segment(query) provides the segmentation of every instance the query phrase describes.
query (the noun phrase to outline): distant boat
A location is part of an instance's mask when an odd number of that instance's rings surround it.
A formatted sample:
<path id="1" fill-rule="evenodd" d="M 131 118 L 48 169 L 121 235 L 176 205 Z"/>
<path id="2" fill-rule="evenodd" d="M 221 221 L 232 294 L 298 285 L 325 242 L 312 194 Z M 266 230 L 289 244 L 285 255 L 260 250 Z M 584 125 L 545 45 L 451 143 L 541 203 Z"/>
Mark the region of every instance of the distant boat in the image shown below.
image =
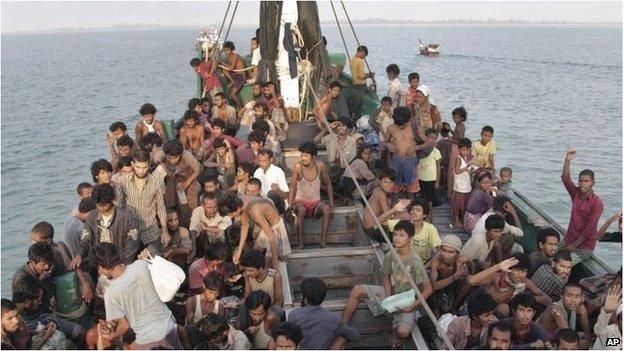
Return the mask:
<path id="1" fill-rule="evenodd" d="M 421 40 L 419 38 L 419 53 L 420 55 L 429 56 L 436 56 L 440 54 L 439 49 L 439 44 L 423 44 Z"/>

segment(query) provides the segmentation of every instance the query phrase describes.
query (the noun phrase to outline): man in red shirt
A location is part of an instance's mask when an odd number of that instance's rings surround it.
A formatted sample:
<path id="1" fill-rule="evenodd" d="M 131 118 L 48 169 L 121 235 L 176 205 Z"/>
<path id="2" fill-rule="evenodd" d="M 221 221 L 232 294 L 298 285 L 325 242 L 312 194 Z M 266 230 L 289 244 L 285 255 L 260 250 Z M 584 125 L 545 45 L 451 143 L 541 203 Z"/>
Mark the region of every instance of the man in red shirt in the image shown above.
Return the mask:
<path id="1" fill-rule="evenodd" d="M 572 207 L 571 216 L 564 242 L 566 247 L 572 252 L 573 265 L 577 264 L 587 257 L 589 253 L 593 252 L 597 239 L 597 225 L 604 208 L 603 203 L 599 196 L 593 192 L 593 187 L 595 183 L 594 176 L 594 172 L 588 169 L 584 169 L 579 173 L 578 182 L 578 186 L 575 186 L 570 177 L 570 164 L 577 152 L 571 149 L 567 152 L 561 177 L 564 185 L 571 197 L 572 201 Z"/>

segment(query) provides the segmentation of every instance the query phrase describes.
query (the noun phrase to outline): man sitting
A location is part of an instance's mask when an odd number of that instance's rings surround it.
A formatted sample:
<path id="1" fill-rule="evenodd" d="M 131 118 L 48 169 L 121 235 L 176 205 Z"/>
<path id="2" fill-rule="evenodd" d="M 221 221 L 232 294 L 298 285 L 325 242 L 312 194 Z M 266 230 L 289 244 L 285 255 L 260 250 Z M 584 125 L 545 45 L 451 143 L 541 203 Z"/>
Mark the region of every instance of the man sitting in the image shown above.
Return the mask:
<path id="1" fill-rule="evenodd" d="M 561 250 L 555 254 L 552 264 L 546 264 L 541 266 L 534 274 L 531 279 L 535 284 L 539 288 L 545 293 L 551 297 L 553 301 L 558 300 L 561 296 L 564 286 L 568 281 L 571 272 L 572 264 L 571 252 L 567 250 Z"/>
<path id="2" fill-rule="evenodd" d="M 449 323 L 446 333 L 447 337 L 455 349 L 459 350 L 464 349 L 472 349 L 476 347 L 487 345 L 487 335 L 490 324 L 498 321 L 494 315 L 496 303 L 490 295 L 483 291 L 479 290 L 475 290 L 468 298 L 467 305 L 468 315 L 457 317 Z M 470 330 L 470 334 L 466 333 Z"/>
<path id="3" fill-rule="evenodd" d="M 431 260 L 430 267 L 429 276 L 434 292 L 433 298 L 436 302 L 434 307 L 437 311 L 437 315 L 441 315 L 447 313 L 454 313 L 462 303 L 464 298 L 470 289 L 469 285 L 465 283 L 465 279 L 469 274 L 468 268 L 466 264 L 466 258 L 460 255 L 462 247 L 462 243 L 460 238 L 453 234 L 447 234 L 442 238 L 437 252 Z"/>
<path id="4" fill-rule="evenodd" d="M 550 341 L 555 342 L 559 332 L 568 328 L 575 332 L 581 331 L 579 349 L 588 349 L 590 344 L 591 336 L 591 329 L 589 323 L 587 310 L 583 302 L 583 292 L 580 286 L 576 283 L 570 282 L 565 285 L 564 289 L 559 301 L 553 303 L 546 308 L 538 320 L 538 323 L 545 329 Z"/>
<path id="5" fill-rule="evenodd" d="M 288 199 L 289 193 L 289 189 L 285 174 L 283 170 L 273 164 L 273 152 L 270 150 L 263 149 L 258 152 L 258 164 L 259 166 L 254 173 L 253 177 L 259 179 L 262 183 L 262 196 L 266 197 L 272 200 L 279 212 L 281 214 L 285 213 L 287 205 L 284 200 Z"/>
<path id="6" fill-rule="evenodd" d="M 210 192 L 202 196 L 201 205 L 193 210 L 189 227 L 190 233 L 199 250 L 202 251 L 205 244 L 212 241 L 225 239 L 224 232 L 232 223 L 230 217 L 226 216 L 221 216 L 218 210 L 218 203 L 216 195 Z"/>
<path id="7" fill-rule="evenodd" d="M 190 264 L 193 258 L 192 254 L 195 249 L 187 228 L 181 227 L 179 225 L 179 221 L 177 213 L 174 209 L 167 209 L 167 224 L 171 239 L 164 249 L 163 257 L 168 260 L 175 263 L 186 271 L 187 266 Z"/>
<path id="8" fill-rule="evenodd" d="M 506 319 L 513 327 L 512 340 L 512 348 L 521 350 L 532 349 L 543 349 L 548 339 L 545 330 L 538 324 L 532 321 L 537 308 L 535 297 L 529 292 L 525 291 L 520 293 L 513 298 L 511 302 L 513 317 Z"/>
<path id="9" fill-rule="evenodd" d="M 548 227 L 539 230 L 537 237 L 538 250 L 533 251 L 529 256 L 531 263 L 531 269 L 529 272 L 529 277 L 532 277 L 536 270 L 545 264 L 550 265 L 552 259 L 557 251 L 559 243 L 559 233 L 553 228 Z"/>

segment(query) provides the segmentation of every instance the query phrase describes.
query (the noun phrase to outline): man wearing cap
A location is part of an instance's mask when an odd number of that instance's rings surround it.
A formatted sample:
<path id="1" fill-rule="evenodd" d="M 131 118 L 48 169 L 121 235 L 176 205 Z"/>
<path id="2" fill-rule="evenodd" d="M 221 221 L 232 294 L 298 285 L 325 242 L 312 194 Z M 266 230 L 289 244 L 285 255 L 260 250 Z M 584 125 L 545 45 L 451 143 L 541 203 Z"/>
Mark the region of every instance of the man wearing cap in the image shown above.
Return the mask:
<path id="1" fill-rule="evenodd" d="M 466 265 L 467 259 L 459 254 L 462 248 L 462 241 L 457 235 L 450 234 L 443 237 L 439 246 L 437 252 L 431 260 L 431 268 L 429 274 L 430 279 L 434 291 L 433 296 L 436 312 L 440 315 L 447 313 L 454 313 L 462 303 L 464 298 L 470 290 L 470 285 L 461 282 L 470 274 Z"/>

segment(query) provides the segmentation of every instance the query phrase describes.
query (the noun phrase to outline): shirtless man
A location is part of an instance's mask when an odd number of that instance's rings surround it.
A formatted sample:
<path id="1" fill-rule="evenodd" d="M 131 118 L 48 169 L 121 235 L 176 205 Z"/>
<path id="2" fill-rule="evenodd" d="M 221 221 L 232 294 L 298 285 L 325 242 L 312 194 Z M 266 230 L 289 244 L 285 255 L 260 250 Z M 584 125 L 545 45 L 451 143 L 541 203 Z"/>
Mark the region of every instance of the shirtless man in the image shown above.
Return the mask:
<path id="1" fill-rule="evenodd" d="M 198 122 L 198 113 L 194 110 L 187 110 L 183 116 L 184 122 L 184 126 L 180 130 L 180 134 L 179 138 L 185 150 L 190 150 L 198 160 L 201 160 L 201 147 L 204 141 L 204 131 L 202 126 Z"/>
<path id="2" fill-rule="evenodd" d="M 294 165 L 290 183 L 289 202 L 295 209 L 297 213 L 296 223 L 297 235 L 299 243 L 299 250 L 304 248 L 303 233 L 304 217 L 322 218 L 322 229 L 320 247 L 324 249 L 329 229 L 330 221 L 334 208 L 333 190 L 329 175 L 329 172 L 324 162 L 316 158 L 317 154 L 317 148 L 314 142 L 309 141 L 301 144 L 298 148 L 301 154 L 301 162 Z M 328 204 L 322 203 L 320 191 L 322 183 L 325 185 L 329 199 Z"/>
<path id="3" fill-rule="evenodd" d="M 401 200 L 390 209 L 389 203 L 388 194 L 394 186 L 396 174 L 394 170 L 390 169 L 384 169 L 380 175 L 381 185 L 375 189 L 369 199 L 370 209 L 365 209 L 363 217 L 363 225 L 364 231 L 371 239 L 382 242 L 384 240 L 382 235 L 374 220 L 373 215 L 377 217 L 380 223 L 385 226 L 388 219 L 393 217 L 397 214 L 402 213 L 406 213 L 406 208 L 412 201 L 405 199 Z"/>
<path id="4" fill-rule="evenodd" d="M 446 313 L 454 313 L 461 305 L 465 296 L 470 290 L 470 286 L 464 282 L 469 273 L 466 263 L 467 259 L 459 254 L 462 248 L 462 243 L 460 238 L 453 234 L 448 234 L 442 238 L 441 243 L 437 252 L 431 260 L 430 265 L 429 277 L 434 291 L 433 296 L 436 302 L 434 306 L 436 310 L 437 315 L 442 315 Z"/>
<path id="5" fill-rule="evenodd" d="M 325 125 L 322 118 L 326 118 L 329 123 L 330 123 L 338 119 L 338 115 L 332 110 L 333 101 L 339 97 L 342 89 L 342 85 L 338 81 L 334 81 L 329 84 L 327 93 L 321 99 L 313 111 L 317 119 L 317 123 L 320 129 L 326 126 Z"/>
<path id="6" fill-rule="evenodd" d="M 226 68 L 222 71 L 229 80 L 231 85 L 230 88 L 230 96 L 238 108 L 242 108 L 242 104 L 237 95 L 245 84 L 247 79 L 246 77 L 245 64 L 241 56 L 235 52 L 235 46 L 233 42 L 228 41 L 223 44 L 223 51 L 227 58 L 227 63 L 220 63 Z"/>
<path id="7" fill-rule="evenodd" d="M 150 103 L 145 103 L 140 108 L 139 112 L 143 119 L 136 124 L 135 129 L 135 140 L 136 144 L 141 145 L 142 138 L 147 134 L 151 132 L 157 132 L 163 141 L 166 139 L 165 134 L 164 127 L 161 121 L 155 119 L 155 115 L 157 111 L 154 105 Z"/>
<path id="8" fill-rule="evenodd" d="M 240 198 L 235 194 L 227 193 L 219 202 L 219 206 L 233 221 L 240 217 L 241 225 L 240 238 L 239 245 L 233 256 L 233 262 L 238 265 L 241 255 L 249 234 L 251 222 L 259 226 L 261 230 L 254 242 L 254 248 L 263 249 L 267 249 L 267 256 L 271 256 L 267 260 L 267 265 L 277 270 L 279 261 L 283 261 L 285 256 L 291 253 L 290 244 L 284 222 L 271 200 L 262 197 L 244 196 Z"/>
<path id="9" fill-rule="evenodd" d="M 422 140 L 428 140 L 424 143 L 419 145 L 416 142 L 416 135 L 414 135 L 414 129 L 410 124 L 411 114 L 408 108 L 402 107 L 397 107 L 393 112 L 393 118 L 394 124 L 388 127 L 386 145 L 387 149 L 393 154 L 390 167 L 396 171 L 397 177 L 395 188 L 396 191 L 404 191 L 412 195 L 418 193 L 420 189 L 417 173 L 418 165 L 418 160 L 417 151 L 434 146 L 434 143 L 423 136 L 420 136 Z"/>

